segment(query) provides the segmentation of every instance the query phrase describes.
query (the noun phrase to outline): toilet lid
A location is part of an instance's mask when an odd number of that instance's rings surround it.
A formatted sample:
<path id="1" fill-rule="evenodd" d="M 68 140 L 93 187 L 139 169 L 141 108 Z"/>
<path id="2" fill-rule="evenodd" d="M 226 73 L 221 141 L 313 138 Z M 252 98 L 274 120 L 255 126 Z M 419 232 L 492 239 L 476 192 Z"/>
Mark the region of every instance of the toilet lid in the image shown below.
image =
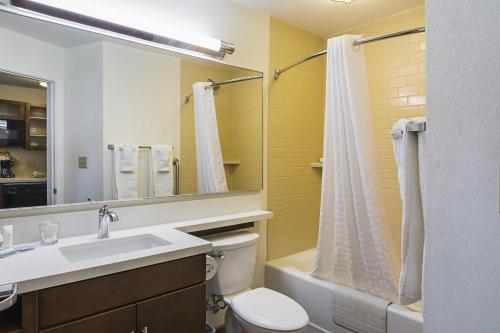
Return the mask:
<path id="1" fill-rule="evenodd" d="M 283 331 L 292 331 L 301 329 L 305 327 L 309 321 L 309 317 L 303 308 L 296 302 L 290 298 L 278 292 L 265 288 L 258 288 L 237 296 L 233 300 L 231 306 L 235 313 L 244 320 L 256 326 L 270 330 Z"/>

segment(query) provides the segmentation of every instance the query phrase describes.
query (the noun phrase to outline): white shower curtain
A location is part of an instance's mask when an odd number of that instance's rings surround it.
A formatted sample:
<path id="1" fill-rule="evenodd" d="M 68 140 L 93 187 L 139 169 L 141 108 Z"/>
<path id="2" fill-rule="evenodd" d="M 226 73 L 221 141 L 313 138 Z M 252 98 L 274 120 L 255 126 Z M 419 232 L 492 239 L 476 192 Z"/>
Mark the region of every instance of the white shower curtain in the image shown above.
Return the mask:
<path id="1" fill-rule="evenodd" d="M 198 193 L 208 193 L 227 192 L 228 189 L 226 180 L 217 124 L 216 112 L 213 91 L 210 82 L 198 82 L 193 85 L 194 105 L 195 127 L 196 158 L 197 172 L 197 183 Z"/>
<path id="2" fill-rule="evenodd" d="M 327 67 L 326 106 L 324 136 L 324 154 L 319 235 L 316 263 L 313 275 L 391 300 L 397 297 L 396 289 L 382 241 L 380 220 L 375 192 L 375 166 L 373 138 L 367 79 L 363 47 L 353 47 L 353 42 L 361 37 L 345 35 L 328 40 Z"/>

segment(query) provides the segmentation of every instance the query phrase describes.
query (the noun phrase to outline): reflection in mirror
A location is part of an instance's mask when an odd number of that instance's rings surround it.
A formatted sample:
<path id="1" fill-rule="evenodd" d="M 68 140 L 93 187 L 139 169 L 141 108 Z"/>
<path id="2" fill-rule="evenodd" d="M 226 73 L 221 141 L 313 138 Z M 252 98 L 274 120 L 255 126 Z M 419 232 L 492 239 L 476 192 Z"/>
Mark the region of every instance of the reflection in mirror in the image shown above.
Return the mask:
<path id="1" fill-rule="evenodd" d="M 1 12 L 0 17 L 0 42 L 9 46 L 0 52 L 0 146 L 2 201 L 5 208 L 170 196 L 168 195 L 254 190 L 262 188 L 262 73 L 214 62 L 187 57 L 151 47 L 13 14 Z"/>

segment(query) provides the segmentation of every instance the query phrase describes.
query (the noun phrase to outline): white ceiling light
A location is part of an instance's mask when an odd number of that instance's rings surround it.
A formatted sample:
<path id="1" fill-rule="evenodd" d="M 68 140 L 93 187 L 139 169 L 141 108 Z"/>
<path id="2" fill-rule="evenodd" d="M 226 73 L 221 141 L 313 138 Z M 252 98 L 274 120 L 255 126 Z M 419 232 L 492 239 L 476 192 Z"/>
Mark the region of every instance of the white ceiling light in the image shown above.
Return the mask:
<path id="1" fill-rule="evenodd" d="M 48 83 L 43 81 L 40 81 L 39 84 L 41 87 L 46 88 L 48 87 Z"/>
<path id="2" fill-rule="evenodd" d="M 137 14 L 119 10 L 94 0 L 78 1 L 56 0 L 9 0 L 6 4 L 22 9 L 100 29 L 106 30 L 151 42 L 162 44 L 175 48 L 184 49 L 207 54 L 221 58 L 227 53 L 230 54 L 234 52 L 234 46 L 219 39 L 194 33 L 145 18 Z"/>

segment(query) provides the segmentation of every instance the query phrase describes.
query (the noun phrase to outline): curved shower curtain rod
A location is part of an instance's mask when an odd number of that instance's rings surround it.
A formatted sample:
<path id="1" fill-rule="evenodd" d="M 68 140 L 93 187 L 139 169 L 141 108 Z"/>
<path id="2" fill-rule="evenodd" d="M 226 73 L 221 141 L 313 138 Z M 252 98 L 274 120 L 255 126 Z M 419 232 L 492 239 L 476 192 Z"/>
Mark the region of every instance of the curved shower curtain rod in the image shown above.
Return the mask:
<path id="1" fill-rule="evenodd" d="M 358 46 L 369 43 L 396 37 L 399 37 L 412 34 L 421 33 L 425 32 L 425 27 L 420 27 L 411 29 L 398 32 L 381 35 L 366 38 L 358 40 L 353 43 L 353 46 Z M 321 56 L 326 55 L 327 51 L 325 49 L 324 51 L 318 52 L 301 59 L 280 69 L 275 69 L 274 74 L 274 79 L 279 79 L 280 75 L 288 70 L 297 66 L 303 63 Z"/>
<path id="2" fill-rule="evenodd" d="M 215 90 L 219 88 L 223 85 L 252 80 L 258 79 L 262 79 L 264 75 L 260 74 L 258 75 L 245 77 L 237 78 L 219 82 L 216 82 L 210 79 L 207 80 L 212 83 L 208 86 L 207 87 L 213 87 L 214 89 Z M 190 99 L 193 95 L 192 91 L 190 94 L 184 97 L 184 102 L 185 104 L 189 103 Z"/>

